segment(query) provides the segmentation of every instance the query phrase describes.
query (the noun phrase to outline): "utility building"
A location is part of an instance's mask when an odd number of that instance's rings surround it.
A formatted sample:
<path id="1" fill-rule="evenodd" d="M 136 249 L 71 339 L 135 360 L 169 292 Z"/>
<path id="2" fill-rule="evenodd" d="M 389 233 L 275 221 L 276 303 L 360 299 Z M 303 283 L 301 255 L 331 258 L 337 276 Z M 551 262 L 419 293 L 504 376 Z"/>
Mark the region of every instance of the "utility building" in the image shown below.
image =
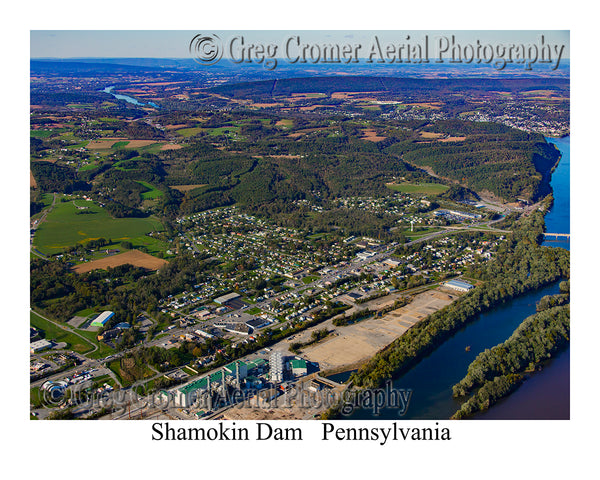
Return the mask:
<path id="1" fill-rule="evenodd" d="M 302 376 L 307 374 L 307 365 L 305 360 L 303 359 L 292 359 L 290 363 L 291 370 L 293 375 L 296 376 Z"/>

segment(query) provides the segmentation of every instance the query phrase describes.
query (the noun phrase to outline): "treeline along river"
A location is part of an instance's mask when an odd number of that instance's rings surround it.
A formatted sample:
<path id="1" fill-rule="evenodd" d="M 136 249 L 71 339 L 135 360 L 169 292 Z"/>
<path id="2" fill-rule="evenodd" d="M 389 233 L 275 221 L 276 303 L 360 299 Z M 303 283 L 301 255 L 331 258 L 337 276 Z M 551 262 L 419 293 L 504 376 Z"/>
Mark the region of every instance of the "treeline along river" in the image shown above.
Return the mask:
<path id="1" fill-rule="evenodd" d="M 370 410 L 357 410 L 348 418 L 357 419 L 447 419 L 460 408 L 460 401 L 452 397 L 452 386 L 463 378 L 469 365 L 480 352 L 505 341 L 525 318 L 536 312 L 536 303 L 544 296 L 559 293 L 559 281 L 513 299 L 480 315 L 478 319 L 464 327 L 429 355 L 404 374 L 393 381 L 394 389 L 412 389 L 413 393 L 404 417 L 399 417 L 397 409 L 385 409 L 375 418 Z M 569 418 L 569 348 L 546 365 L 543 371 L 532 375 L 516 392 L 476 418 L 513 419 L 529 418 L 560 419 Z M 558 147 L 562 155 L 561 159 L 552 176 L 551 183 L 555 202 L 545 217 L 546 231 L 554 233 L 570 233 L 570 138 L 546 139 Z M 551 239 L 545 240 L 544 245 L 569 249 L 569 241 L 564 238 L 557 240 Z"/>
<path id="2" fill-rule="evenodd" d="M 531 377 L 515 392 L 507 398 L 502 400 L 491 409 L 474 417 L 484 419 L 568 419 L 570 415 L 570 347 L 548 362 L 542 372 L 537 373 Z M 570 233 L 570 136 L 558 139 L 547 139 L 547 141 L 556 145 L 561 152 L 562 156 L 558 166 L 554 172 L 551 181 L 555 203 L 545 217 L 546 231 L 554 233 Z M 550 239 L 546 240 L 543 245 L 565 248 L 570 250 L 570 241 L 561 236 L 558 240 Z"/>

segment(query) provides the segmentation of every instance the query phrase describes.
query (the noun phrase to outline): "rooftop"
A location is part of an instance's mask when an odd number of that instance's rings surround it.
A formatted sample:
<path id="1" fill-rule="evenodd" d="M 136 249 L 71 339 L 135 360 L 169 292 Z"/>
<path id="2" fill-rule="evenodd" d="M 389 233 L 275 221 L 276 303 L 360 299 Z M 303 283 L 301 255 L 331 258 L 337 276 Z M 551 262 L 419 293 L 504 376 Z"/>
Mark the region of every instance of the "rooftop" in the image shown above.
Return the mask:
<path id="1" fill-rule="evenodd" d="M 469 289 L 474 287 L 473 286 L 473 285 L 464 281 L 456 279 L 454 279 L 447 282 L 446 281 L 446 285 L 452 286 Z"/>
<path id="2" fill-rule="evenodd" d="M 91 323 L 92 325 L 97 324 L 95 325 L 99 324 L 104 325 L 114 314 L 114 312 L 110 311 L 104 311 L 94 319 Z"/>
<path id="3" fill-rule="evenodd" d="M 237 293 L 233 292 L 216 298 L 213 301 L 219 304 L 223 304 L 229 301 L 237 298 L 241 296 Z"/>
<path id="4" fill-rule="evenodd" d="M 297 368 L 306 368 L 306 361 L 303 359 L 292 359 L 290 363 L 292 368 L 294 369 Z"/>

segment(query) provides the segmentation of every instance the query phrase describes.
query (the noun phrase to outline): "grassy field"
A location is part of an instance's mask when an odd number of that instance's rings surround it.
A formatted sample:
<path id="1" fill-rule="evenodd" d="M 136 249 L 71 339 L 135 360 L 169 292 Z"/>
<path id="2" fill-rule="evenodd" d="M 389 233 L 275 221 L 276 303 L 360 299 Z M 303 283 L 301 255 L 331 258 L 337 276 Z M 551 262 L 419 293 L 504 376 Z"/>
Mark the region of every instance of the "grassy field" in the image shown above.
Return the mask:
<path id="1" fill-rule="evenodd" d="M 85 337 L 99 347 L 97 350 L 87 356 L 90 358 L 96 359 L 103 358 L 114 353 L 114 350 L 104 343 L 97 340 L 97 332 L 83 330 L 79 330 L 78 333 Z"/>
<path id="2" fill-rule="evenodd" d="M 227 125 L 228 126 L 213 128 L 204 128 L 203 130 L 211 136 L 221 136 L 219 135 L 231 136 L 239 134 L 240 128 L 241 127 L 232 125 L 231 126 Z"/>
<path id="3" fill-rule="evenodd" d="M 132 244 L 134 248 L 144 247 L 142 250 L 151 255 L 155 256 L 161 251 L 166 258 L 168 258 L 166 251 L 173 247 L 168 243 L 151 237 L 146 235 L 142 235 L 137 237 L 131 237 L 129 240 Z"/>
<path id="4" fill-rule="evenodd" d="M 432 183 L 402 183 L 400 184 L 386 184 L 386 186 L 392 190 L 402 193 L 412 194 L 410 193 L 424 194 L 437 195 L 443 193 L 449 189 L 447 185 Z"/>
<path id="5" fill-rule="evenodd" d="M 141 160 L 141 157 L 138 156 L 130 159 L 117 161 L 112 167 L 113 168 L 120 170 L 133 170 L 136 168 L 135 165 L 135 161 Z"/>
<path id="6" fill-rule="evenodd" d="M 31 130 L 29 135 L 33 138 L 37 138 L 44 139 L 49 137 L 53 132 L 49 130 Z"/>
<path id="7" fill-rule="evenodd" d="M 115 374 L 122 386 L 129 386 L 131 382 L 125 382 L 121 376 L 120 373 L 120 359 L 116 359 L 105 365 Z"/>
<path id="8" fill-rule="evenodd" d="M 302 277 L 302 282 L 306 285 L 311 283 L 319 279 L 320 277 L 321 276 L 313 275 L 311 276 L 307 276 L 303 278 Z"/>
<path id="9" fill-rule="evenodd" d="M 78 169 L 79 172 L 87 171 L 88 170 L 92 170 L 98 167 L 99 166 L 95 163 L 90 163 L 88 164 L 83 166 Z"/>
<path id="10" fill-rule="evenodd" d="M 84 141 L 79 141 L 81 140 L 70 133 L 66 133 L 61 135 L 61 140 L 63 140 L 67 142 L 79 142 L 77 143 L 72 145 L 68 145 L 64 147 L 68 150 L 76 150 L 82 148 L 86 148 L 87 146 L 90 142 L 86 140 Z"/>
<path id="11" fill-rule="evenodd" d="M 142 237 L 147 238 L 147 242 L 154 245 L 156 240 L 144 236 L 149 232 L 162 230 L 162 225 L 155 217 L 141 218 L 113 218 L 100 206 L 92 202 L 79 201 L 77 204 L 88 206 L 87 210 L 78 210 L 72 202 L 62 203 L 57 203 L 52 211 L 47 216 L 46 221 L 42 223 L 36 232 L 35 245 L 43 254 L 53 254 L 61 252 L 67 247 L 101 237 L 115 241 L 128 241 L 141 243 Z M 92 212 L 84 214 L 80 212 Z"/>
<path id="12" fill-rule="evenodd" d="M 155 188 L 155 187 L 148 183 L 143 181 L 137 181 L 137 183 L 139 183 L 148 189 L 148 191 L 142 193 L 141 195 L 143 200 L 151 199 L 155 199 L 163 195 L 163 192 Z"/>
<path id="13" fill-rule="evenodd" d="M 49 322 L 32 312 L 30 312 L 30 324 L 44 332 L 44 338 L 47 340 L 53 340 L 57 342 L 66 342 L 69 348 L 78 353 L 85 353 L 90 351 L 93 349 L 93 345 L 79 337 L 54 325 L 55 324 Z"/>
<path id="14" fill-rule="evenodd" d="M 285 129 L 289 129 L 293 127 L 294 123 L 292 119 L 280 119 L 275 125 L 278 127 Z"/>
<path id="15" fill-rule="evenodd" d="M 88 317 L 93 314 L 96 314 L 97 310 L 93 308 L 87 308 L 76 312 L 75 315 L 78 316 L 84 317 Z"/>
<path id="16" fill-rule="evenodd" d="M 176 130 L 176 133 L 186 138 L 196 135 L 202 131 L 202 128 L 198 127 L 194 127 L 190 128 L 186 128 L 178 130 Z"/>
<path id="17" fill-rule="evenodd" d="M 162 143 L 152 143 L 152 144 L 140 147 L 136 147 L 136 150 L 141 153 L 143 153 L 158 154 L 161 150 L 165 144 L 164 142 Z M 131 148 L 133 147 L 129 147 L 127 148 Z"/>
<path id="18" fill-rule="evenodd" d="M 431 234 L 441 231 L 441 229 L 437 227 L 419 227 L 419 229 L 424 228 L 426 230 L 418 231 L 411 232 L 410 227 L 408 227 L 402 232 L 408 241 L 412 241 Z"/>
<path id="19" fill-rule="evenodd" d="M 43 400 L 39 387 L 34 387 L 30 389 L 30 402 L 35 408 L 39 408 L 43 406 Z"/>
<path id="20" fill-rule="evenodd" d="M 257 307 L 254 307 L 249 309 L 244 312 L 250 315 L 257 315 L 263 312 L 262 311 L 262 310 Z"/>

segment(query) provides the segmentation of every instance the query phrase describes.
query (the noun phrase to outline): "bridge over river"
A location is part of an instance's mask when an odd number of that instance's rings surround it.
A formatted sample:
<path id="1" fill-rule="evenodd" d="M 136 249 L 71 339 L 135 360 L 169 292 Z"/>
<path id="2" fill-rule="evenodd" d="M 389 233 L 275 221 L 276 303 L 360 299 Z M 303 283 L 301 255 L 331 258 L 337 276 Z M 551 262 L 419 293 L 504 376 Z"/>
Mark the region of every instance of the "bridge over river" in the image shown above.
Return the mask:
<path id="1" fill-rule="evenodd" d="M 553 233 L 545 232 L 544 235 L 546 237 L 553 237 L 556 239 L 563 237 L 567 238 L 567 240 L 570 240 L 570 234 L 568 233 Z"/>

